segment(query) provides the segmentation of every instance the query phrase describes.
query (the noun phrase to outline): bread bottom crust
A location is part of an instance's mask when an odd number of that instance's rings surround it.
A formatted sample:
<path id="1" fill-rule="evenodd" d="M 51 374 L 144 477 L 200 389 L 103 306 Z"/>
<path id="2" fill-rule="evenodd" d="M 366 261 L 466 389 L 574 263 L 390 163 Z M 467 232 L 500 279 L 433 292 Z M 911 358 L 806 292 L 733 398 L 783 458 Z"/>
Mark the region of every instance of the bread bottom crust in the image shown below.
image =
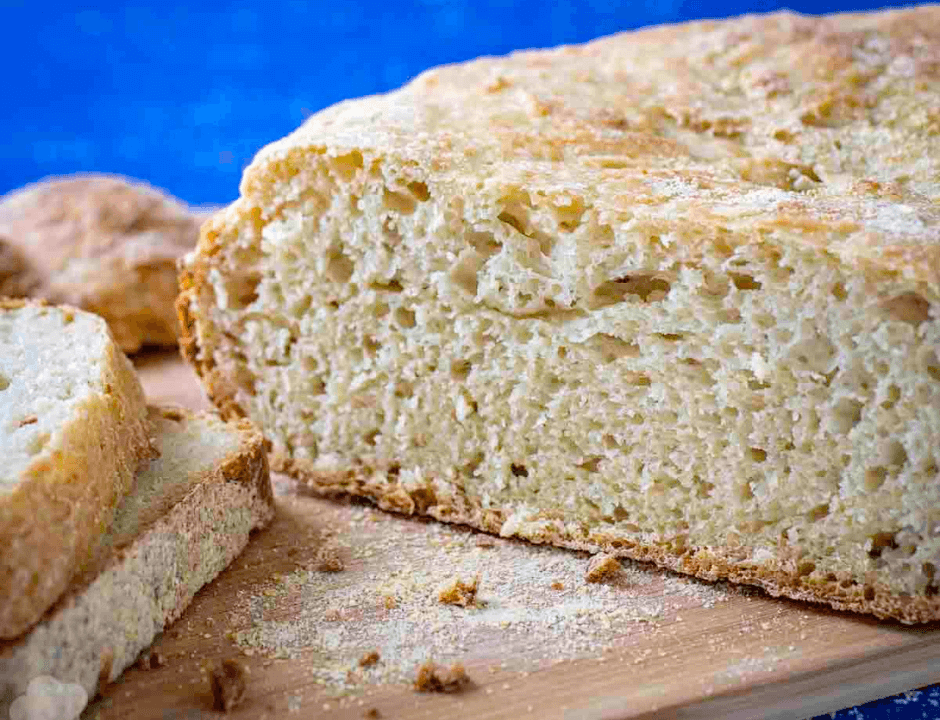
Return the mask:
<path id="1" fill-rule="evenodd" d="M 508 510 L 485 508 L 460 491 L 449 496 L 429 498 L 427 490 L 408 491 L 385 469 L 354 462 L 348 469 L 329 472 L 314 469 L 309 463 L 273 454 L 270 459 L 272 469 L 290 475 L 318 494 L 326 496 L 351 496 L 369 499 L 385 510 L 407 515 L 425 515 L 444 522 L 464 525 L 493 534 L 593 553 L 605 552 L 618 557 L 653 563 L 663 568 L 712 582 L 722 580 L 759 587 L 772 596 L 829 605 L 836 610 L 870 614 L 882 619 L 893 619 L 907 625 L 940 620 L 940 596 L 904 596 L 892 591 L 882 583 L 861 583 L 849 573 L 830 573 L 824 581 L 809 582 L 796 561 L 782 548 L 774 558 L 765 562 L 755 561 L 751 556 L 756 548 L 685 545 L 679 550 L 670 541 L 645 543 L 579 522 L 549 521 L 536 524 L 520 523 L 505 531 Z"/>

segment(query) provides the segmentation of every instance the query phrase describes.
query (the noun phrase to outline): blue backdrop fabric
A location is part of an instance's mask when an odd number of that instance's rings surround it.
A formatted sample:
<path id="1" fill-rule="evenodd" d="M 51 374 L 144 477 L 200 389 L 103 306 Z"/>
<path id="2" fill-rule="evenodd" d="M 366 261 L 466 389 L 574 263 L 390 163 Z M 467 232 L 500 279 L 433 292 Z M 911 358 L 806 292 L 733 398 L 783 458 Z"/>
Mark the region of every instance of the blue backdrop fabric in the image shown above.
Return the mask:
<path id="1" fill-rule="evenodd" d="M 394 89 L 430 66 L 525 48 L 583 42 L 602 35 L 653 24 L 771 11 L 787 6 L 804 14 L 873 9 L 884 3 L 799 0 L 790 4 L 742 0 L 708 3 L 691 0 L 641 0 L 632 3 L 523 0 L 512 5 L 488 0 L 426 0 L 342 2 L 189 3 L 160 1 L 67 6 L 49 2 L 0 2 L 0 67 L 6 69 L 0 111 L 0 195 L 48 175 L 91 171 L 117 173 L 147 181 L 192 204 L 223 204 L 236 198 L 241 172 L 259 148 L 291 131 L 310 114 L 340 100 Z M 817 718 L 858 719 L 940 719 L 940 685 Z"/>

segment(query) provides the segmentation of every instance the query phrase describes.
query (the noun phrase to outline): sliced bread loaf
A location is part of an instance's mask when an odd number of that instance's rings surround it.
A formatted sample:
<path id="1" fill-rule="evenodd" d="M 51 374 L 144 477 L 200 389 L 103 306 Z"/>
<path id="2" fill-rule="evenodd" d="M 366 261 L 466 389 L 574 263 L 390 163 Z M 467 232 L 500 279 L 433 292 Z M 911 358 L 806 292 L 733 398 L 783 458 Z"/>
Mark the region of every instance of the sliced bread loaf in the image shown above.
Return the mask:
<path id="1" fill-rule="evenodd" d="M 252 530 L 267 525 L 273 516 L 273 498 L 263 438 L 248 421 L 225 423 L 212 414 L 196 414 L 168 408 L 149 409 L 159 456 L 138 474 L 132 493 L 125 497 L 93 560 L 64 596 L 25 637 L 0 645 L 0 712 L 28 689 L 29 682 L 44 676 L 82 687 L 87 699 L 95 696 L 99 683 L 113 681 L 162 630 L 182 613 L 197 591 L 227 566 L 243 549 Z"/>
<path id="2" fill-rule="evenodd" d="M 220 409 L 257 420 L 273 444 L 272 463 L 323 490 L 373 497 L 381 506 L 467 524 L 509 536 L 648 560 L 701 577 L 753 583 L 771 592 L 912 622 L 940 619 L 940 448 L 940 7 L 898 11 L 813 18 L 787 13 L 655 28 L 550 51 L 528 52 L 435 69 L 392 94 L 345 102 L 313 116 L 296 132 L 261 151 L 243 177 L 240 199 L 204 226 L 197 253 L 186 261 L 179 304 L 186 352 Z"/>
<path id="3" fill-rule="evenodd" d="M 0 300 L 0 456 L 4 460 L 0 476 L 0 638 L 14 637 L 29 628 L 62 593 L 77 570 L 84 564 L 112 520 L 116 505 L 130 487 L 139 463 L 152 453 L 143 390 L 133 368 L 100 317 L 76 309 L 20 301 Z"/>

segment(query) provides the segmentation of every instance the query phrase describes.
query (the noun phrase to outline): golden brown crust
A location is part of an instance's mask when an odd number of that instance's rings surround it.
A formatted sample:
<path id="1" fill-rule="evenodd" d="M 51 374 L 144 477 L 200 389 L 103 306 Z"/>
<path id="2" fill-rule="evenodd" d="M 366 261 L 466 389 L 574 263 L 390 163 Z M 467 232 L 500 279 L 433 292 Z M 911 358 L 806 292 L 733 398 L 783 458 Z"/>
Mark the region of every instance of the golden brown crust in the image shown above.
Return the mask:
<path id="1" fill-rule="evenodd" d="M 0 503 L 0 638 L 15 637 L 36 622 L 53 602 L 59 597 L 90 556 L 95 545 L 108 526 L 117 504 L 130 487 L 139 464 L 153 454 L 143 392 L 132 366 L 119 348 L 110 344 L 103 374 L 108 394 L 90 397 L 61 431 L 61 445 L 52 453 L 44 453 L 25 471 L 23 479 Z M 32 301 L 0 299 L 0 311 L 43 305 Z M 61 307 L 62 312 L 80 312 L 73 308 Z"/>
<path id="2" fill-rule="evenodd" d="M 655 563 L 664 568 L 710 581 L 723 580 L 760 587 L 773 596 L 826 604 L 836 609 L 895 619 L 908 624 L 934 621 L 940 614 L 940 596 L 903 597 L 878 584 L 861 584 L 847 573 L 820 575 L 794 560 L 780 563 L 776 568 L 748 561 L 747 555 L 728 547 L 698 547 L 667 542 L 643 543 L 559 522 L 514 528 L 510 535 L 539 544 L 549 544 L 594 553 L 603 552 L 613 556 Z M 313 491 L 326 496 L 346 495 L 369 498 L 383 509 L 407 515 L 415 514 L 420 493 L 410 493 L 397 482 L 396 477 L 378 469 L 361 466 L 342 472 L 324 473 L 289 458 L 275 456 L 271 458 L 272 469 L 298 477 Z M 436 503 L 421 512 L 442 521 L 470 526 L 490 533 L 501 534 L 504 518 L 499 510 L 485 508 L 466 495 L 437 496 Z"/>
<path id="3" fill-rule="evenodd" d="M 17 287 L 5 294 L 39 296 L 58 303 L 68 303 L 99 314 L 107 320 L 120 346 L 127 352 L 136 352 L 143 345 L 173 345 L 176 341 L 176 325 L 173 303 L 178 291 L 176 283 L 176 260 L 195 246 L 200 224 L 210 215 L 205 211 L 191 211 L 173 198 L 146 185 L 116 176 L 90 174 L 46 179 L 0 198 L 0 233 L 22 257 L 25 265 L 16 275 Z M 0 268 L 0 292 L 4 289 Z"/>
<path id="4" fill-rule="evenodd" d="M 19 297 L 29 296 L 40 284 L 40 279 L 38 275 L 21 253 L 8 239 L 0 236 L 0 296 Z"/>
<path id="5" fill-rule="evenodd" d="M 291 135 L 262 149 L 244 175 L 241 199 L 220 217 L 247 223 L 259 211 L 265 220 L 275 217 L 284 201 L 279 190 L 321 155 L 354 156 L 360 163 L 381 155 L 399 165 L 428 168 L 440 194 L 466 195 L 481 177 L 495 186 L 518 187 L 552 196 L 576 191 L 586 205 L 625 214 L 638 203 L 662 210 L 666 227 L 708 221 L 718 213 L 729 228 L 745 223 L 786 243 L 821 245 L 851 267 L 898 274 L 911 281 L 940 284 L 940 216 L 934 203 L 940 194 L 940 113 L 940 6 L 877 13 L 806 17 L 788 12 L 658 27 L 608 37 L 580 46 L 525 52 L 430 70 L 397 92 L 338 104 L 312 116 Z M 209 256 L 212 239 L 204 235 L 199 254 Z"/>

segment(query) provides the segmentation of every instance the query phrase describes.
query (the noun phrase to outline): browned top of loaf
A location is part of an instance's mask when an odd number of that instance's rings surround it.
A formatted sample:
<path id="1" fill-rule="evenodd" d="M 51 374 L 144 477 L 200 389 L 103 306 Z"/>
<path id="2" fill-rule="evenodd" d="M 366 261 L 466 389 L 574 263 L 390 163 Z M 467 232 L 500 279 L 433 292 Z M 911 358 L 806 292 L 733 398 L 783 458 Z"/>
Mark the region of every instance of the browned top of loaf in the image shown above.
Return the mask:
<path id="1" fill-rule="evenodd" d="M 608 37 L 580 46 L 525 52 L 430 70 L 397 92 L 341 103 L 315 115 L 292 134 L 261 151 L 242 179 L 242 199 L 215 219 L 224 225 L 249 212 L 263 221 L 300 190 L 283 182 L 303 172 L 313 154 L 349 155 L 353 167 L 382 157 L 435 192 L 435 188 L 463 194 L 520 190 L 570 203 L 574 217 L 588 205 L 619 223 L 640 205 L 646 217 L 662 217 L 662 230 L 695 255 L 703 229 L 726 228 L 733 243 L 752 237 L 826 247 L 834 256 L 865 271 L 901 275 L 905 280 L 936 286 L 940 281 L 940 5 L 888 12 L 809 17 L 788 12 L 652 28 Z M 250 208 L 263 207 L 261 218 Z"/>

